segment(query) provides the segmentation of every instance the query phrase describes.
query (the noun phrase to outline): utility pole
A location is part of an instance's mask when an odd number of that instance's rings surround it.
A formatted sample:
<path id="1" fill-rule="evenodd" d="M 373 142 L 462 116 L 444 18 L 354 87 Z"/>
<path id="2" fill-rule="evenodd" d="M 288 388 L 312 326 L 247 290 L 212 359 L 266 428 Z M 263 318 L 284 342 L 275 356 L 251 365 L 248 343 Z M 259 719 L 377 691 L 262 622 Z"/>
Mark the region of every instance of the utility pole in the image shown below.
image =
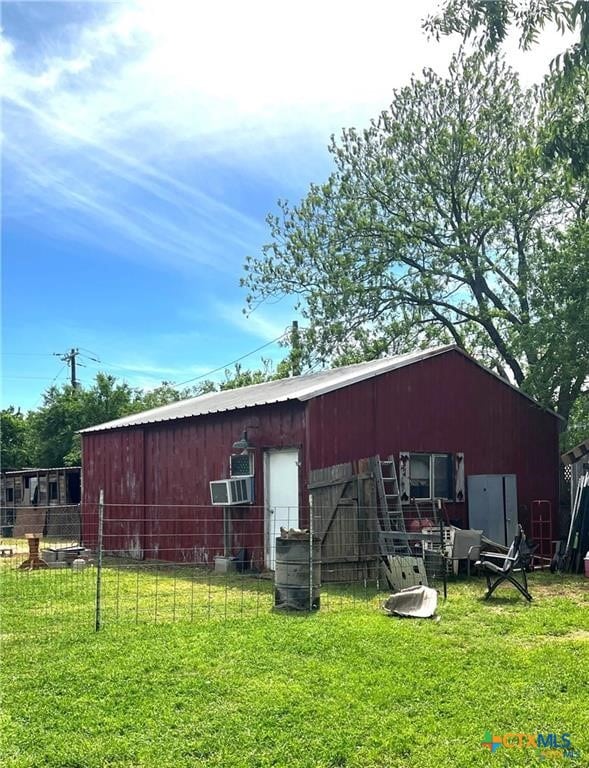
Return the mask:
<path id="1" fill-rule="evenodd" d="M 63 354 L 59 353 L 53 353 L 69 366 L 70 370 L 70 379 L 72 388 L 77 388 L 79 383 L 76 378 L 76 357 L 80 354 L 78 348 L 72 348 L 70 351 Z"/>
<path id="2" fill-rule="evenodd" d="M 290 338 L 291 350 L 290 356 L 291 360 L 291 369 L 293 377 L 301 374 L 302 351 L 301 340 L 299 330 L 298 321 L 294 320 L 292 321 L 291 340 Z"/>

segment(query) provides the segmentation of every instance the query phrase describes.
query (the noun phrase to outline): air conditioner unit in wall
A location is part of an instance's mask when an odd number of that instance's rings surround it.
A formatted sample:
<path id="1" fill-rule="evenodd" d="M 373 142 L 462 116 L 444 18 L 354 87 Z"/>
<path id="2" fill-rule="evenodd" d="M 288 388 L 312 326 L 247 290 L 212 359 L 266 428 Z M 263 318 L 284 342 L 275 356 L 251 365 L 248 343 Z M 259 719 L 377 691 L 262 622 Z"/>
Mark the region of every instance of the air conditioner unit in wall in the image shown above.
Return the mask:
<path id="1" fill-rule="evenodd" d="M 240 477 L 210 482 L 211 504 L 224 506 L 229 505 L 250 504 L 253 499 L 253 476 L 249 475 Z"/>

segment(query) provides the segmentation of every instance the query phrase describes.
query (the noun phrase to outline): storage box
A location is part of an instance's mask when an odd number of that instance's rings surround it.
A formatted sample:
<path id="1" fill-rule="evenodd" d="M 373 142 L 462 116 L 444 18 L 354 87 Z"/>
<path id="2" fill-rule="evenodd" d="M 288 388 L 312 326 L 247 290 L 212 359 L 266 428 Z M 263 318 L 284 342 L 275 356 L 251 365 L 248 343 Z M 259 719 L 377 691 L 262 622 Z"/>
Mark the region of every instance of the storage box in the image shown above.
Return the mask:
<path id="1" fill-rule="evenodd" d="M 215 572 L 224 573 L 237 572 L 236 562 L 237 558 L 233 557 L 219 556 L 215 556 L 214 563 L 215 561 L 215 567 L 214 565 Z"/>

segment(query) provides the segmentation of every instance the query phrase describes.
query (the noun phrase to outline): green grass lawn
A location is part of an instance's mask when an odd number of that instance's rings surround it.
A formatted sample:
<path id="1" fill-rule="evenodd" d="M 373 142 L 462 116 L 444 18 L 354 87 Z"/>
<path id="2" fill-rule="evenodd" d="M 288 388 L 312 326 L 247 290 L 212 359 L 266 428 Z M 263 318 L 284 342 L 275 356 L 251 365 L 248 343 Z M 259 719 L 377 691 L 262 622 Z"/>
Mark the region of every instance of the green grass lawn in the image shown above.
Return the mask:
<path id="1" fill-rule="evenodd" d="M 263 581 L 222 580 L 179 569 L 106 569 L 103 631 L 92 632 L 95 571 L 16 573 L 4 564 L 0 573 L 2 608 L 2 650 L 0 764 L 3 768 L 97 768 L 103 766 L 182 768 L 190 766 L 354 766 L 362 768 L 381 766 L 472 766 L 589 765 L 589 581 L 537 573 L 529 579 L 535 600 L 530 606 L 510 588 L 501 591 L 489 602 L 483 602 L 484 581 L 450 584 L 448 601 L 439 605 L 440 622 L 392 619 L 379 612 L 377 598 L 361 590 L 352 597 L 332 588 L 321 612 L 308 617 L 271 613 L 271 584 Z M 543 760 L 530 749 L 502 748 L 493 755 L 480 744 L 487 729 L 494 733 L 569 733 L 581 757 Z"/>

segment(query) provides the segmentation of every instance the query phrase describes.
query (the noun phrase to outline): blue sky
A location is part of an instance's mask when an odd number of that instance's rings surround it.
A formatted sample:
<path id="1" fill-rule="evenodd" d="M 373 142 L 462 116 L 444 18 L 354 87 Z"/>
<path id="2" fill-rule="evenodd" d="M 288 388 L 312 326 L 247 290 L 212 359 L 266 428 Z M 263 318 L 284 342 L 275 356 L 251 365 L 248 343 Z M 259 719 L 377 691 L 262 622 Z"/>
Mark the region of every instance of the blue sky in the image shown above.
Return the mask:
<path id="1" fill-rule="evenodd" d="M 288 299 L 245 316 L 240 277 L 245 256 L 258 253 L 269 235 L 264 220 L 279 198 L 300 199 L 311 181 L 321 182 L 330 171 L 327 141 L 344 126 L 362 126 L 390 102 L 392 90 L 427 65 L 443 71 L 457 42 L 428 42 L 419 23 L 435 4 L 367 0 L 361 5 L 343 2 L 214 2 L 140 0 L 115 4 L 91 2 L 3 3 L 0 72 L 2 87 L 2 404 L 33 408 L 51 383 L 67 381 L 68 371 L 54 354 L 76 346 L 102 362 L 86 361 L 78 376 L 87 385 L 101 368 L 139 387 L 154 387 L 162 380 L 183 382 L 229 362 L 278 337 L 296 316 Z M 539 79 L 563 41 L 550 33 L 532 53 L 520 54 L 511 43 L 508 56 L 528 83 Z M 244 366 L 259 367 L 261 356 L 278 361 L 284 353 L 276 343 L 245 359 Z"/>

